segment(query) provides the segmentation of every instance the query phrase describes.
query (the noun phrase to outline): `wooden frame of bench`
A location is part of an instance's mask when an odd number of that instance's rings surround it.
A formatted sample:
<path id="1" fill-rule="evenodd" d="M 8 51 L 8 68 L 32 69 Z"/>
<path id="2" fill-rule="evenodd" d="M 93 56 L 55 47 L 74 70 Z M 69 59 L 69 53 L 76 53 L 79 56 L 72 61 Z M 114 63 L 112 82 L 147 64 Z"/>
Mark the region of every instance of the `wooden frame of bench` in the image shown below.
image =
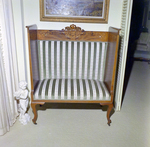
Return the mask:
<path id="1" fill-rule="evenodd" d="M 36 26 L 36 25 L 29 26 L 25 27 L 27 28 L 28 36 L 28 42 L 29 56 L 30 70 L 31 90 L 31 106 L 33 110 L 34 116 L 32 120 L 35 125 L 36 123 L 37 118 L 37 114 L 36 105 L 38 104 L 42 105 L 46 103 L 100 103 L 100 105 L 108 105 L 107 116 L 108 124 L 109 126 L 111 122 L 110 118 L 110 114 L 114 106 L 113 103 L 114 98 L 115 80 L 116 76 L 117 60 L 118 53 L 119 37 L 119 33 L 120 29 L 110 27 L 108 32 L 89 31 L 85 31 L 83 30 L 79 27 L 77 27 L 73 24 L 61 30 L 38 30 Z M 106 67 L 105 71 L 107 72 L 107 75 L 105 75 L 106 79 L 105 83 L 108 90 L 111 96 L 111 100 L 110 101 L 106 101 L 94 100 L 95 101 L 89 100 L 63 100 L 34 100 L 34 87 L 32 70 L 31 55 L 31 51 L 30 40 L 56 40 L 79 41 L 94 41 L 109 42 L 108 48 L 108 52 L 110 50 L 115 50 L 114 54 L 114 62 L 113 66 L 109 66 L 109 61 L 106 62 Z M 108 72 L 112 70 L 113 71 L 111 74 Z M 108 55 L 111 56 L 111 55 L 112 54 Z"/>

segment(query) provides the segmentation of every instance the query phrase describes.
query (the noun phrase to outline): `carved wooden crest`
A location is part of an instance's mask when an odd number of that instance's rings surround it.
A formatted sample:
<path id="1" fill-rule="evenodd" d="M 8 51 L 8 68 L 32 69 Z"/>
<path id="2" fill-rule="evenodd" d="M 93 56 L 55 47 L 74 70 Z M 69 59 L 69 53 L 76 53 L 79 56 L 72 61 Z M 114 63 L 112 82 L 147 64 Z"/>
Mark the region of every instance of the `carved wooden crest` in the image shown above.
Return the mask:
<path id="1" fill-rule="evenodd" d="M 77 26 L 73 24 L 71 25 L 69 26 L 71 27 L 65 27 L 65 29 L 62 29 L 62 32 L 67 38 L 72 39 L 76 39 L 80 37 L 80 36 L 84 34 L 84 30 L 82 28 L 82 31 L 80 27 L 75 27 Z"/>

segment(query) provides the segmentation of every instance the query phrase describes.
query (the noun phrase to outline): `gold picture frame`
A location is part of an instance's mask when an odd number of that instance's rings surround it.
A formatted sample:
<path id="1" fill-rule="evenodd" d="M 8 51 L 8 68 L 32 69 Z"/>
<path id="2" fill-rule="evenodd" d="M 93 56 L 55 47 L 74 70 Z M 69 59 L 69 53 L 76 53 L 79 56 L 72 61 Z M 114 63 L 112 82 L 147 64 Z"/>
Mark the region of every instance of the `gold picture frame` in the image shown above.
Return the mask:
<path id="1" fill-rule="evenodd" d="M 43 21 L 62 22 L 70 22 L 87 23 L 107 23 L 108 21 L 109 6 L 110 0 L 40 0 L 40 20 Z"/>

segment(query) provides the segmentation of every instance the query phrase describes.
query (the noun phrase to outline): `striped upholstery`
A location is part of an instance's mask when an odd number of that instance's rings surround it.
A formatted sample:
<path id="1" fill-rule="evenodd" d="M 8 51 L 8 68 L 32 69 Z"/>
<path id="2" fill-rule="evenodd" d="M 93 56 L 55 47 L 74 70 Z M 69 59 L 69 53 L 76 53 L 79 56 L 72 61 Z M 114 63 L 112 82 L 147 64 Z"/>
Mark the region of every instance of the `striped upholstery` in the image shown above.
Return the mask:
<path id="1" fill-rule="evenodd" d="M 61 41 L 38 41 L 39 46 L 38 50 L 39 58 L 40 76 L 40 80 L 47 79 L 56 78 L 75 79 L 93 79 L 103 81 L 104 76 L 105 62 L 106 55 L 107 49 L 107 43 L 103 42 L 104 43 L 98 42 L 81 42 Z"/>
<path id="2" fill-rule="evenodd" d="M 47 79 L 40 81 L 37 89 L 34 95 L 34 99 L 37 100 L 43 99 L 52 100 L 56 99 L 61 100 L 107 100 L 105 101 L 110 100 L 110 96 L 103 82 L 101 82 L 97 80 L 78 79 L 77 79 Z"/>
<path id="3" fill-rule="evenodd" d="M 103 42 L 87 42 L 65 41 L 44 41 L 38 40 L 38 52 L 39 70 L 40 80 L 37 88 L 34 94 L 34 99 L 38 100 L 41 99 L 57 99 L 64 100 L 62 99 L 85 100 L 110 100 L 110 96 L 103 82 L 104 81 L 105 63 L 106 56 L 107 50 L 107 43 Z"/>

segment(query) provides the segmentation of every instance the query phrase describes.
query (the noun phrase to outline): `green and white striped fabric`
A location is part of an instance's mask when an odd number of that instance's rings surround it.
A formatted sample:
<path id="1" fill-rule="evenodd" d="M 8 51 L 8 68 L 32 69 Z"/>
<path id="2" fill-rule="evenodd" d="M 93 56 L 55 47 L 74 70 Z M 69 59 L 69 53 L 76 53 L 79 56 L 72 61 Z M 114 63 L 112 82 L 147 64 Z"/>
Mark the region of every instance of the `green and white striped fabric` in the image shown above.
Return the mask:
<path id="1" fill-rule="evenodd" d="M 64 100 L 107 100 L 105 101 L 110 100 L 110 96 L 103 82 L 97 81 L 99 80 L 75 79 L 47 79 L 40 81 L 40 82 L 36 91 L 34 95 L 35 100 L 46 99 L 55 100 L 53 99 Z"/>
<path id="2" fill-rule="evenodd" d="M 96 79 L 102 81 L 104 77 L 105 61 L 107 49 L 107 43 L 95 42 L 81 42 L 61 41 L 40 41 L 38 42 L 39 46 L 38 50 L 39 54 L 40 78 L 41 80 L 46 79 L 56 78 L 73 79 Z"/>
<path id="3" fill-rule="evenodd" d="M 102 100 L 100 99 L 110 100 L 110 96 L 103 82 L 104 78 L 105 67 L 105 63 L 107 51 L 107 43 L 103 42 L 87 42 L 65 41 L 44 41 L 38 40 L 38 53 L 39 69 L 40 79 L 38 87 L 35 92 L 35 99 L 73 99 L 77 100 L 82 99 L 91 100 Z"/>

